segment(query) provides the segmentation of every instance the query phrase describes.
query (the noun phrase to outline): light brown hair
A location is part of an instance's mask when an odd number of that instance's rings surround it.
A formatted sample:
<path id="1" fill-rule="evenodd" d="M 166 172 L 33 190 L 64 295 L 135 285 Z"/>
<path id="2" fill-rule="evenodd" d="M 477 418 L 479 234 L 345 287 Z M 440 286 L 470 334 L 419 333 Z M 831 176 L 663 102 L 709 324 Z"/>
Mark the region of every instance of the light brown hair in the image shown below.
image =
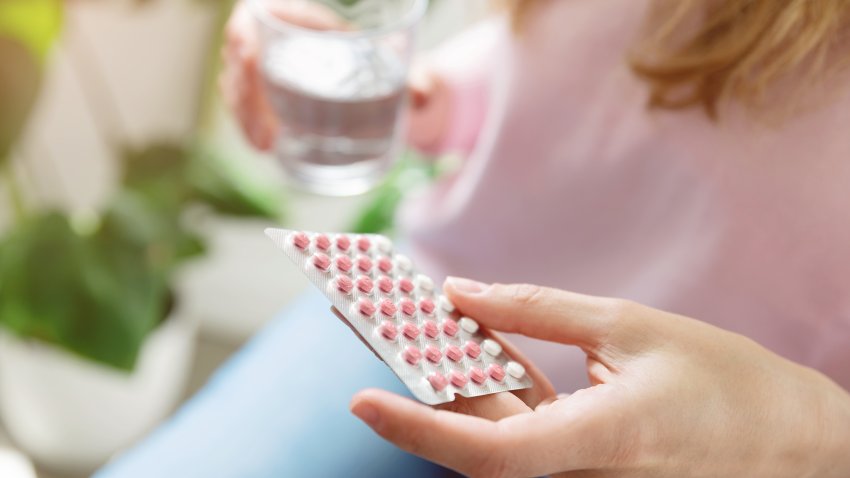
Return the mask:
<path id="1" fill-rule="evenodd" d="M 850 0 L 656 0 L 646 21 L 647 31 L 643 42 L 632 51 L 629 59 L 634 72 L 649 84 L 650 92 L 649 107 L 677 109 L 701 106 L 711 118 L 717 118 L 719 104 L 730 99 L 757 107 L 768 89 L 784 79 L 793 76 L 800 90 L 847 63 L 848 55 L 839 51 L 839 47 L 847 47 L 847 32 L 850 25 Z M 521 29 L 523 20 L 540 0 L 508 0 L 515 27 Z"/>

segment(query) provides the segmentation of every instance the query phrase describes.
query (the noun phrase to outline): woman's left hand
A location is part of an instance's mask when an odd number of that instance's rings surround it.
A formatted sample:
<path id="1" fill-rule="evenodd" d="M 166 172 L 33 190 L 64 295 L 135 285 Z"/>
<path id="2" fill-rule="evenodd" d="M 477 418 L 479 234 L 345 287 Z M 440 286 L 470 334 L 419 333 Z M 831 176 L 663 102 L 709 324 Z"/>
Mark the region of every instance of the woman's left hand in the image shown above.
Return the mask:
<path id="1" fill-rule="evenodd" d="M 460 279 L 449 279 L 444 290 L 463 313 L 491 328 L 581 347 L 587 355 L 587 370 L 592 386 L 560 398 L 528 362 L 538 383 L 534 390 L 457 400 L 440 411 L 384 391 L 366 390 L 353 397 L 351 411 L 384 437 L 404 449 L 471 476 L 494 477 L 533 476 L 561 473 L 565 476 L 622 477 L 734 477 L 850 477 L 850 394 L 819 373 L 783 359 L 746 338 L 691 319 L 620 300 L 591 297 L 528 285 L 487 285 Z"/>

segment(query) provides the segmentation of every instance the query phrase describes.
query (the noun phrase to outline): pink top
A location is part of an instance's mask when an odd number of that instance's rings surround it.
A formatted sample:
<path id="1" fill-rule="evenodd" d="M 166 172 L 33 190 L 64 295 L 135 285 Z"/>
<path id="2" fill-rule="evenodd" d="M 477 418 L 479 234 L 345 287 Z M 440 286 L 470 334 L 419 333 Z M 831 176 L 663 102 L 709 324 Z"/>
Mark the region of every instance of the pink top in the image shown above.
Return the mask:
<path id="1" fill-rule="evenodd" d="M 835 90 L 825 105 L 771 128 L 737 113 L 714 125 L 697 109 L 681 112 L 647 112 L 647 87 L 631 73 L 623 57 L 637 35 L 646 4 L 641 0 L 575 0 L 542 3 L 520 36 L 513 35 L 503 21 L 493 21 L 449 43 L 436 62 L 452 93 L 451 132 L 437 148 L 459 150 L 468 157 L 458 173 L 406 203 L 399 216 L 420 266 L 435 277 L 453 274 L 489 281 L 537 283 L 591 294 L 621 297 L 704 320 L 748 336 L 789 359 L 821 370 L 850 389 L 850 117 L 850 91 Z M 562 391 L 586 385 L 584 362 L 575 349 L 520 339 L 521 345 L 550 375 Z"/>

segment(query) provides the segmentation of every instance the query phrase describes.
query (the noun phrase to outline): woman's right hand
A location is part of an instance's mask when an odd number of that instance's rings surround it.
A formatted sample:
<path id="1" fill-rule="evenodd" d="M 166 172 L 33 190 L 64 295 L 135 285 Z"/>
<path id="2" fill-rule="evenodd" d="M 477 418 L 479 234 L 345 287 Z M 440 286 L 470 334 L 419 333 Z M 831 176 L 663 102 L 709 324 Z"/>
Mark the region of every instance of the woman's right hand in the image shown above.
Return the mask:
<path id="1" fill-rule="evenodd" d="M 261 45 L 256 25 L 246 2 L 238 2 L 227 24 L 224 44 L 222 50 L 224 66 L 219 82 L 221 91 L 227 105 L 235 116 L 245 136 L 254 147 L 262 151 L 270 151 L 281 126 L 266 97 L 259 65 Z M 434 72 L 422 63 L 414 66 L 408 86 L 410 96 L 408 124 L 409 131 L 408 138 L 413 146 L 426 149 L 439 142 L 448 117 L 449 95 L 445 85 Z M 344 30 L 348 28 L 344 20 L 329 9 L 314 1 L 275 3 L 274 15 L 286 21 L 307 28 L 319 30 Z"/>

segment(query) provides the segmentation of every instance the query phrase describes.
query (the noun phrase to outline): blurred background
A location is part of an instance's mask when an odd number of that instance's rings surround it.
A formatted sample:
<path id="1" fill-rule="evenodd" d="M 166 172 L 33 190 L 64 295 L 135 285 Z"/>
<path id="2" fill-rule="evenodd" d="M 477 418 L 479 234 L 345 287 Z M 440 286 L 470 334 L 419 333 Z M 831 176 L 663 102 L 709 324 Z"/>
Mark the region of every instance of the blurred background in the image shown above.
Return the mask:
<path id="1" fill-rule="evenodd" d="M 308 284 L 263 235 L 262 228 L 272 225 L 312 230 L 391 231 L 393 209 L 408 186 L 429 181 L 435 170 L 407 152 L 386 181 L 368 194 L 351 198 L 332 198 L 306 194 L 290 187 L 275 161 L 249 149 L 219 99 L 217 87 L 222 29 L 234 2 L 230 0 L 0 0 L 0 339 L 0 478 L 86 476 L 118 451 L 132 445 L 207 381 L 210 374 Z M 421 32 L 419 48 L 428 48 L 487 13 L 487 0 L 454 2 L 433 1 Z"/>

